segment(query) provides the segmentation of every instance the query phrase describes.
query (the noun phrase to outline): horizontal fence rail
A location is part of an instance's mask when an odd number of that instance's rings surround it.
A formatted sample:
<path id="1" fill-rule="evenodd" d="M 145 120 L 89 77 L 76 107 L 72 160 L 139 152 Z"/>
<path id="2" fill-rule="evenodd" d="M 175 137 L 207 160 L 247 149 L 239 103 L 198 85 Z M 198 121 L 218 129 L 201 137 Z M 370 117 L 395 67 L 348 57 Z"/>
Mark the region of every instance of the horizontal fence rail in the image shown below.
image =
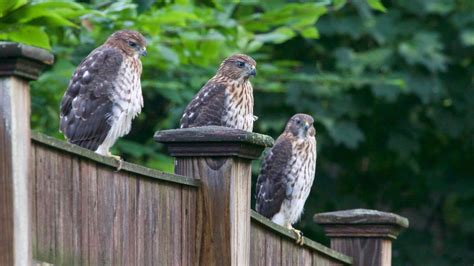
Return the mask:
<path id="1" fill-rule="evenodd" d="M 320 266 L 333 265 L 352 265 L 352 258 L 344 255 L 305 237 L 303 246 L 296 244 L 296 238 L 293 232 L 272 222 L 258 213 L 252 211 L 251 216 L 251 251 L 250 264 L 255 266 L 260 265 L 316 265 Z"/>

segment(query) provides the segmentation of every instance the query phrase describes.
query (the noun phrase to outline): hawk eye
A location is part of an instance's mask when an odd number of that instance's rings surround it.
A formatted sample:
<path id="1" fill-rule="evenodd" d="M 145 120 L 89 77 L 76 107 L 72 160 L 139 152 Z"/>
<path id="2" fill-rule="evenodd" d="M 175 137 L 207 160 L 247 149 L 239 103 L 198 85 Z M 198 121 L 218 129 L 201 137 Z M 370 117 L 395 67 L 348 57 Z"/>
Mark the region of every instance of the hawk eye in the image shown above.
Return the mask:
<path id="1" fill-rule="evenodd" d="M 296 120 L 297 125 L 298 124 L 301 124 L 301 120 Z"/>
<path id="2" fill-rule="evenodd" d="M 237 65 L 239 68 L 243 68 L 245 65 L 245 63 L 241 61 L 237 61 Z"/>
<path id="3" fill-rule="evenodd" d="M 131 41 L 128 42 L 128 43 L 130 47 L 135 48 L 137 47 L 137 44 L 135 42 Z"/>

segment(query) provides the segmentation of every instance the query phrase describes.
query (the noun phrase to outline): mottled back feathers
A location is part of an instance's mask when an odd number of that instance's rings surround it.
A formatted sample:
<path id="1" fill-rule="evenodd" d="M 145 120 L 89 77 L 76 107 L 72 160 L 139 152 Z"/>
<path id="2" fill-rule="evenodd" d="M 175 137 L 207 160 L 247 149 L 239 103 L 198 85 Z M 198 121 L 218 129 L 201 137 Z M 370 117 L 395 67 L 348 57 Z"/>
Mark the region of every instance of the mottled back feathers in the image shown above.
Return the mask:
<path id="1" fill-rule="evenodd" d="M 143 102 L 141 95 L 140 76 L 142 69 L 141 63 L 139 59 L 140 55 L 146 54 L 146 41 L 140 33 L 134 31 L 122 30 L 111 35 L 104 44 L 91 52 L 80 64 L 76 69 L 61 102 L 60 109 L 60 130 L 69 142 L 91 150 L 96 151 L 104 142 L 108 143 L 101 154 L 106 155 L 110 147 L 116 140 L 120 136 L 129 129 L 131 120 L 141 109 Z M 111 130 L 120 134 L 110 134 Z"/>

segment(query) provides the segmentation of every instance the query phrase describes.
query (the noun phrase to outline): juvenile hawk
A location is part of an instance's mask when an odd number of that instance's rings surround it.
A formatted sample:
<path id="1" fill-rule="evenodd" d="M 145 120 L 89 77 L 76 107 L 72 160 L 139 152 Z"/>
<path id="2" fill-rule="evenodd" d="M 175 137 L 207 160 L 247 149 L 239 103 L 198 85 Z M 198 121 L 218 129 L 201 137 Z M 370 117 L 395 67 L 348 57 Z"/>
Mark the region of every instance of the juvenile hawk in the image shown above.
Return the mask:
<path id="1" fill-rule="evenodd" d="M 256 190 L 256 211 L 274 222 L 295 232 L 298 237 L 297 243 L 303 244 L 303 240 L 302 233 L 291 226 L 298 221 L 302 213 L 305 202 L 310 192 L 314 179 L 316 167 L 316 141 L 315 136 L 316 132 L 313 126 L 314 119 L 310 116 L 305 114 L 295 114 L 288 122 L 284 131 L 275 142 L 275 144 L 267 154 L 264 159 L 261 172 L 257 179 Z"/>
<path id="2" fill-rule="evenodd" d="M 180 122 L 182 128 L 187 128 L 211 125 L 224 126 L 249 131 L 253 131 L 253 123 L 256 118 L 253 114 L 253 89 L 251 84 L 249 78 L 256 75 L 256 61 L 247 55 L 237 54 L 229 57 L 222 62 L 215 76 L 210 79 L 201 89 L 188 105 L 185 110 Z"/>
<path id="3" fill-rule="evenodd" d="M 142 67 L 140 56 L 146 56 L 146 40 L 139 32 L 128 30 L 121 30 L 112 34 L 103 45 L 92 51 L 80 64 L 76 69 L 61 102 L 60 109 L 60 130 L 69 142 L 94 151 L 99 154 L 112 157 L 120 161 L 120 157 L 111 155 L 109 149 L 113 146 L 117 139 L 129 133 L 132 119 L 139 114 L 143 106 L 143 100 L 140 79 Z"/>

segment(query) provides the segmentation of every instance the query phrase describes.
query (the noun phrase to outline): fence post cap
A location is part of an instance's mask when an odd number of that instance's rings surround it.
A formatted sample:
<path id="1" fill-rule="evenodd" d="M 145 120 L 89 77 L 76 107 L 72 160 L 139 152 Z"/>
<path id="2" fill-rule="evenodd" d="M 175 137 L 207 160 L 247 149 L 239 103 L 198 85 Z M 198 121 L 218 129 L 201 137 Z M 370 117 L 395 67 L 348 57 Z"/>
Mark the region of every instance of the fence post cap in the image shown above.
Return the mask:
<path id="1" fill-rule="evenodd" d="M 347 210 L 315 214 L 313 218 L 315 222 L 322 226 L 329 237 L 386 237 L 395 239 L 401 229 L 409 227 L 409 223 L 408 219 L 399 215 L 392 213 L 366 209 L 350 209 L 352 210 Z"/>
<path id="2" fill-rule="evenodd" d="M 20 43 L 0 41 L 0 76 L 16 76 L 30 80 L 34 80 L 38 78 L 45 65 L 52 65 L 54 61 L 54 55 L 47 50 L 31 46 Z"/>
<path id="3" fill-rule="evenodd" d="M 266 135 L 220 126 L 205 126 L 201 127 L 157 131 L 154 136 L 155 141 L 166 145 L 171 156 L 178 157 L 192 157 L 215 156 L 234 156 L 249 159 L 256 159 L 260 157 L 261 153 L 265 148 L 273 145 L 273 139 Z"/>

